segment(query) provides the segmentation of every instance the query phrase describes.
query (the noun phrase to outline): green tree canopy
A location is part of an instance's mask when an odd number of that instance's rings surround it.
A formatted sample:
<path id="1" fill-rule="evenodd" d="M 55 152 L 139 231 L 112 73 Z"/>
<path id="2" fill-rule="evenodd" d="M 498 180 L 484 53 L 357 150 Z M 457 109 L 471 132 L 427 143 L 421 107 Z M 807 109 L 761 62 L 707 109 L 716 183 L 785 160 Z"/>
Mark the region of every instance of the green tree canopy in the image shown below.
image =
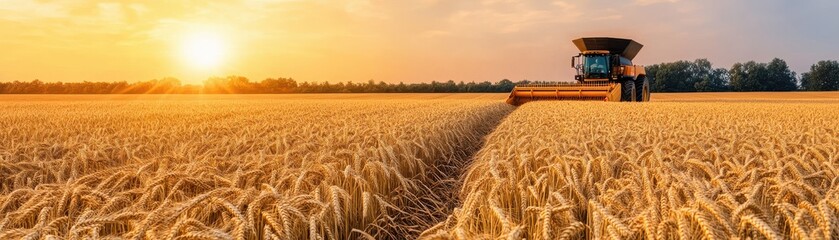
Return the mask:
<path id="1" fill-rule="evenodd" d="M 713 68 L 711 62 L 706 59 L 698 59 L 693 62 L 691 71 L 694 84 L 695 91 L 704 92 L 714 92 L 727 90 L 728 86 L 728 70 L 721 68 Z"/>
<path id="2" fill-rule="evenodd" d="M 218 93 L 233 93 L 243 94 L 252 93 L 441 93 L 464 92 L 509 92 L 518 84 L 537 84 L 550 82 L 523 80 L 515 82 L 508 79 L 503 79 L 497 82 L 484 81 L 478 82 L 434 81 L 422 83 L 389 83 L 371 80 L 359 83 L 347 82 L 298 82 L 291 78 L 270 78 L 260 81 L 252 81 L 242 76 L 211 77 L 201 85 L 184 85 L 177 79 L 170 77 L 130 83 L 125 81 L 107 82 L 45 82 L 38 80 L 28 81 L 0 82 L 0 94 L 104 94 L 115 93 L 119 94 Z M 693 61 L 680 61 L 650 65 L 645 68 L 652 92 L 753 91 L 792 91 L 800 88 L 795 74 L 783 59 L 776 58 L 767 63 L 758 63 L 754 61 L 734 64 L 730 69 L 714 68 L 711 62 L 706 59 L 697 59 Z M 811 66 L 810 72 L 803 73 L 800 84 L 802 89 L 813 91 L 839 90 L 839 61 L 821 61 Z"/>
<path id="3" fill-rule="evenodd" d="M 797 90 L 798 88 L 795 72 L 791 71 L 785 61 L 777 58 L 767 63 L 758 63 L 754 61 L 750 61 L 745 63 L 735 63 L 729 71 L 731 89 L 735 91 L 790 91 Z"/>
<path id="4" fill-rule="evenodd" d="M 810 91 L 830 91 L 839 90 L 839 62 L 835 61 L 821 61 L 816 64 L 812 65 L 809 72 L 803 74 L 801 80 L 803 89 Z"/>
<path id="5" fill-rule="evenodd" d="M 789 67 L 785 61 L 778 58 L 774 58 L 771 62 L 768 63 L 767 68 L 769 76 L 766 80 L 764 91 L 793 91 L 798 89 L 796 77 L 796 73 L 790 70 Z"/>
<path id="6" fill-rule="evenodd" d="M 745 63 L 735 63 L 729 71 L 731 89 L 734 91 L 763 91 L 765 86 L 760 82 L 768 78 L 769 74 L 766 64 L 758 63 L 754 61 L 750 61 Z"/>
<path id="7" fill-rule="evenodd" d="M 723 91 L 727 90 L 728 78 L 726 69 L 718 68 L 713 68 L 711 62 L 706 59 L 697 59 L 692 62 L 688 61 L 680 61 L 653 65 L 645 67 L 651 83 L 651 90 L 655 92 L 683 92 L 706 91 Z"/>

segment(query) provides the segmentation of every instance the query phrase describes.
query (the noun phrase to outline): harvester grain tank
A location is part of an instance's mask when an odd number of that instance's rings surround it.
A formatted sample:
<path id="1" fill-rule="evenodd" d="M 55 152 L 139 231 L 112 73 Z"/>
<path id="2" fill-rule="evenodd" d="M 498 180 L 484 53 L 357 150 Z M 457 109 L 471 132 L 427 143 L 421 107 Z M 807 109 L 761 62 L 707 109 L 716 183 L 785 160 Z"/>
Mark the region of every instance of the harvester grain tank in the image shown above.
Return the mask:
<path id="1" fill-rule="evenodd" d="M 571 57 L 571 65 L 576 71 L 575 82 L 571 83 L 547 84 L 522 84 L 516 85 L 506 102 L 513 105 L 520 105 L 527 102 L 541 100 L 579 100 L 636 102 L 649 101 L 650 96 L 649 85 L 644 67 L 632 64 L 632 61 L 644 45 L 642 45 L 630 39 L 626 39 L 602 37 L 594 38 L 581 38 L 572 41 L 579 50 L 579 55 Z"/>

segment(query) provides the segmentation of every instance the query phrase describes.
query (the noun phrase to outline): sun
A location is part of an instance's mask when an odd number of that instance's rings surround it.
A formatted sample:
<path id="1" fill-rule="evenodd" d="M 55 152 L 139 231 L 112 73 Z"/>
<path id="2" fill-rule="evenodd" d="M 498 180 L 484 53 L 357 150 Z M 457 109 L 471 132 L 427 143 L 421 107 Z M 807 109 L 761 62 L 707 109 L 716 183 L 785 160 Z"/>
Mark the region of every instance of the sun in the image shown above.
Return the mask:
<path id="1" fill-rule="evenodd" d="M 194 68 L 205 69 L 218 67 L 222 62 L 225 56 L 225 45 L 223 40 L 219 35 L 205 32 L 194 33 L 185 37 L 181 43 L 182 56 L 185 62 Z"/>

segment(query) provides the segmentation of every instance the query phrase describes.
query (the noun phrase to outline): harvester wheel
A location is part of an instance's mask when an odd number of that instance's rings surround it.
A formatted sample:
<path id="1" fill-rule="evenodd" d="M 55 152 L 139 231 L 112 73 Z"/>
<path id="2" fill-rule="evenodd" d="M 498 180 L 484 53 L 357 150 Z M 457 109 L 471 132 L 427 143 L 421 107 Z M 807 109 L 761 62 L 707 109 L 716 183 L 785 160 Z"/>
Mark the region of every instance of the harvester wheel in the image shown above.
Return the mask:
<path id="1" fill-rule="evenodd" d="M 641 102 L 645 102 L 649 101 L 649 85 L 648 81 L 645 76 L 639 76 L 634 82 L 634 86 L 636 86 L 635 93 L 635 97 L 634 101 Z"/>
<path id="2" fill-rule="evenodd" d="M 636 91 L 635 83 L 633 79 L 625 79 L 625 80 L 621 82 L 621 101 L 624 102 L 633 102 L 636 97 Z"/>

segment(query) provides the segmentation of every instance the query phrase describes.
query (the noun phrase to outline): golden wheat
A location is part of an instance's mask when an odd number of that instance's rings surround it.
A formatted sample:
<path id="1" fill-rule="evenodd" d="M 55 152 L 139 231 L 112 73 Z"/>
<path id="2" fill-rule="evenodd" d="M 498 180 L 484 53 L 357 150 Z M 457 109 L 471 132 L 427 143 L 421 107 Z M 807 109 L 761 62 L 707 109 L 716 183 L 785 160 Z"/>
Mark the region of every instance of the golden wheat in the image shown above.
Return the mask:
<path id="1" fill-rule="evenodd" d="M 460 196 L 464 203 L 447 219 L 455 219 L 454 223 L 441 222 L 421 237 L 460 239 L 489 239 L 509 236 L 512 231 L 527 239 L 557 238 L 572 239 L 827 239 L 838 237 L 839 191 L 839 107 L 835 102 L 785 102 L 777 99 L 771 102 L 696 102 L 684 103 L 658 102 L 638 104 L 573 102 L 533 102 L 521 106 L 503 121 L 488 138 L 464 176 Z M 550 214 L 544 210 L 568 204 L 571 212 Z M 504 218 L 503 227 L 497 224 Z"/>
<path id="2" fill-rule="evenodd" d="M 150 239 L 401 239 L 417 237 L 432 239 L 618 239 L 821 239 L 837 237 L 839 202 L 839 118 L 839 106 L 830 101 L 788 102 L 778 100 L 756 103 L 659 103 L 637 104 L 542 102 L 528 103 L 512 113 L 483 143 L 483 136 L 514 108 L 486 95 L 322 95 L 285 96 L 117 96 L 113 98 L 74 96 L 72 101 L 55 101 L 58 97 L 33 97 L 34 101 L 7 100 L 0 103 L 0 239 L 119 238 Z M 454 178 L 483 144 L 459 184 Z M 459 190 L 461 203 L 454 201 L 453 190 Z"/>
<path id="3" fill-rule="evenodd" d="M 286 96 L 194 96 L 102 97 L 76 96 L 72 101 L 54 101 L 64 96 L 49 97 L 37 96 L 34 100 L 3 101 L 0 114 L 0 235 L 2 239 L 37 238 L 226 239 L 294 239 L 411 238 L 447 216 L 452 205 L 447 189 L 471 154 L 479 149 L 484 136 L 514 107 L 481 95 L 446 96 L 440 95 L 373 95 L 332 95 L 300 95 L 301 100 Z"/>

